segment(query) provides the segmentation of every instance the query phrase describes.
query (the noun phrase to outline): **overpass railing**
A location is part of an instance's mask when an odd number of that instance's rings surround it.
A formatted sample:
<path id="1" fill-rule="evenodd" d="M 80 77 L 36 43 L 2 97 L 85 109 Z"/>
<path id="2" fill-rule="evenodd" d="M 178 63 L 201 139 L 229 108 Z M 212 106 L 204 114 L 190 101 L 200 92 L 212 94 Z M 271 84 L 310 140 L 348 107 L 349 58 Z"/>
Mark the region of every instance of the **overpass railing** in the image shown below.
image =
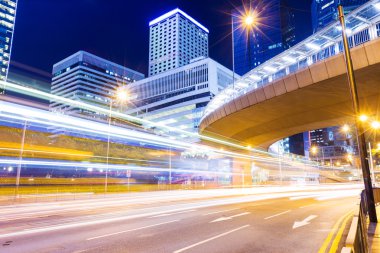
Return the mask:
<path id="1" fill-rule="evenodd" d="M 210 114 L 220 107 L 236 98 L 256 89 L 264 86 L 267 84 L 303 69 L 313 64 L 341 53 L 343 50 L 343 46 L 341 38 L 341 27 L 338 21 L 334 23 L 314 34 L 303 41 L 257 67 L 247 73 L 225 89 L 214 98 L 208 105 L 205 110 L 201 121 Z M 380 0 L 372 0 L 353 11 L 346 16 L 347 32 L 349 35 L 349 43 L 351 47 L 355 47 L 369 41 L 377 39 L 380 35 Z"/>

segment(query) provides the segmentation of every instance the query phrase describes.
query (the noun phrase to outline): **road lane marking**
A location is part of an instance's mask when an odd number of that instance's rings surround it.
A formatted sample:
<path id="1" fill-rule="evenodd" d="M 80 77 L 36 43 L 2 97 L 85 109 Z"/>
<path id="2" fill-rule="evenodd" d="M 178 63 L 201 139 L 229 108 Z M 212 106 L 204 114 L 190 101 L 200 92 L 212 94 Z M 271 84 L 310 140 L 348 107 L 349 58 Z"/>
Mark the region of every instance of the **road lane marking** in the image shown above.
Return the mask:
<path id="1" fill-rule="evenodd" d="M 303 226 L 310 224 L 310 221 L 318 217 L 317 215 L 311 215 L 309 216 L 303 220 L 301 221 L 295 221 L 293 227 L 291 228 L 296 229 Z"/>
<path id="2" fill-rule="evenodd" d="M 339 219 L 334 225 L 327 237 L 323 243 L 321 247 L 318 252 L 319 253 L 325 253 L 326 250 L 328 246 L 329 245 L 332 238 L 335 233 L 335 232 L 338 228 L 340 224 L 344 219 L 346 217 L 350 215 L 353 211 L 351 210 L 346 214 L 339 218 Z"/>
<path id="3" fill-rule="evenodd" d="M 89 238 L 86 239 L 87 241 L 102 238 L 117 235 L 124 233 L 136 231 L 144 229 L 158 226 L 175 222 L 180 221 L 178 220 L 171 220 L 173 221 L 164 222 L 147 226 L 142 227 L 133 229 L 126 230 L 113 233 L 103 235 Z"/>
<path id="4" fill-rule="evenodd" d="M 287 213 L 291 212 L 291 210 L 287 210 L 287 211 L 282 212 L 268 217 L 264 218 L 265 220 L 273 218 Z"/>
<path id="5" fill-rule="evenodd" d="M 299 207 L 299 208 L 303 209 L 302 208 L 312 207 L 310 206 L 314 206 L 317 204 L 315 203 L 313 204 L 311 204 Z"/>
<path id="6" fill-rule="evenodd" d="M 246 225 L 242 226 L 232 230 L 226 232 L 215 236 L 199 242 L 186 247 L 175 251 L 172 253 L 179 253 L 183 252 L 187 250 L 195 247 L 206 243 L 219 238 L 227 235 L 238 231 L 246 228 L 250 226 L 251 225 Z"/>
<path id="7" fill-rule="evenodd" d="M 208 223 L 213 223 L 223 221 L 230 220 L 236 217 L 244 216 L 250 214 L 250 212 L 246 212 L 242 213 L 234 215 L 227 217 L 221 217 L 210 222 Z"/>
<path id="8" fill-rule="evenodd" d="M 223 213 L 224 212 L 228 212 L 240 209 L 241 208 L 233 208 L 235 209 L 231 209 L 219 211 L 212 212 L 204 214 L 202 215 L 205 216 L 206 216 L 214 214 Z"/>
<path id="9" fill-rule="evenodd" d="M 352 214 L 351 214 L 347 216 L 342 223 L 342 224 L 336 235 L 336 236 L 330 248 L 329 253 L 334 253 L 338 251 L 339 244 L 341 240 L 343 232 L 346 226 L 349 219 L 351 218 Z"/>
<path id="10" fill-rule="evenodd" d="M 309 198 L 313 198 L 323 195 L 320 193 L 316 193 L 318 194 L 312 194 L 297 196 L 289 197 L 289 200 L 293 201 L 298 200 L 300 200 Z M 327 192 L 326 194 L 328 194 Z"/>
<path id="11" fill-rule="evenodd" d="M 178 212 L 168 213 L 161 214 L 149 217 L 149 218 L 153 218 L 162 217 L 173 215 L 185 213 L 196 211 L 197 210 L 193 209 L 191 210 L 187 210 Z"/>

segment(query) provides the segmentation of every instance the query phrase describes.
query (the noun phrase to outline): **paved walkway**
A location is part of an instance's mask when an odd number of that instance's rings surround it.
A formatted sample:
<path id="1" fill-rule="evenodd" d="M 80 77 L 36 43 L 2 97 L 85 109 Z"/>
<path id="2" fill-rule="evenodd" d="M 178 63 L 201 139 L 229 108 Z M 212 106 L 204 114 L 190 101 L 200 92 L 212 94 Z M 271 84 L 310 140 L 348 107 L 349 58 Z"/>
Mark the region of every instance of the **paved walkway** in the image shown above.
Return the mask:
<path id="1" fill-rule="evenodd" d="M 373 223 L 372 223 L 369 225 L 368 230 L 369 241 L 368 242 L 371 249 L 371 252 L 376 253 L 374 252 L 378 252 L 380 253 L 380 224 L 379 222 L 375 224 Z M 380 206 L 378 206 L 376 207 L 377 215 L 378 219 L 380 219 Z"/>

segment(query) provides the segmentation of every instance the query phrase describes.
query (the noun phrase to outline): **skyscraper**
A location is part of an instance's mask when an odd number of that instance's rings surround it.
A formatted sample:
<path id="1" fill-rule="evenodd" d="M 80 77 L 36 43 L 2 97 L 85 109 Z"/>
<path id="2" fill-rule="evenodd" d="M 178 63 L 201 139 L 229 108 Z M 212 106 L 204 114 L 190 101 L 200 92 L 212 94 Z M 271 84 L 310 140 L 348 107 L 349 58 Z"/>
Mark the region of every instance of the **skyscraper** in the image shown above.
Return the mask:
<path id="1" fill-rule="evenodd" d="M 326 26 L 330 23 L 337 20 L 338 16 L 337 8 L 339 3 L 343 5 L 345 13 L 349 13 L 350 12 L 361 5 L 367 2 L 369 0 L 313 0 L 312 5 L 312 20 L 313 32 L 316 32 Z"/>
<path id="2" fill-rule="evenodd" d="M 16 14 L 17 4 L 17 0 L 0 0 L 0 80 L 5 81 L 7 77 L 9 66 L 11 51 L 13 35 L 14 31 Z"/>
<path id="3" fill-rule="evenodd" d="M 208 29 L 184 12 L 177 8 L 155 19 L 149 23 L 150 29 L 149 54 L 149 76 L 151 76 L 165 71 L 183 66 L 190 63 L 190 60 L 200 57 L 208 57 Z"/>
<path id="4" fill-rule="evenodd" d="M 112 99 L 115 95 L 116 89 L 121 86 L 131 83 L 144 78 L 143 74 L 117 64 L 94 55 L 83 51 L 80 51 L 53 65 L 53 76 L 52 80 L 51 93 L 58 96 L 94 105 L 105 108 L 108 108 Z M 61 113 L 78 115 L 98 119 L 106 118 L 106 116 L 96 114 L 93 112 L 78 108 L 65 104 L 63 104 L 58 101 L 51 101 L 50 110 Z"/>
<path id="5" fill-rule="evenodd" d="M 294 19 L 294 15 L 288 5 L 286 0 L 281 0 L 265 1 L 261 0 L 256 2 L 250 6 L 242 6 L 232 10 L 232 25 L 233 31 L 235 72 L 242 75 L 275 56 L 295 44 L 296 40 L 294 32 L 295 28 Z M 253 12 L 256 27 L 249 29 L 245 27 L 243 18 L 248 12 Z"/>

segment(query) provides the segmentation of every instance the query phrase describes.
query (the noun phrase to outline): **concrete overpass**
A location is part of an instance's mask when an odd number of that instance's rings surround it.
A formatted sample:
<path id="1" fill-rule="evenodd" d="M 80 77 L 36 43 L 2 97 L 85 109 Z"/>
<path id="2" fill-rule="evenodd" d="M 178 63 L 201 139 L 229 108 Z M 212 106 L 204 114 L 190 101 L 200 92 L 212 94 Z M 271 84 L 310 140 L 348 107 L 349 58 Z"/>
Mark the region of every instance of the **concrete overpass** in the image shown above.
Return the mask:
<path id="1" fill-rule="evenodd" d="M 337 29 L 337 24 L 334 24 L 309 39 L 266 63 L 261 69 L 257 68 L 243 76 L 239 86 L 239 82 L 219 96 L 231 94 L 228 99 L 217 99 L 219 105 L 211 104 L 201 122 L 200 129 L 202 134 L 222 136 L 240 141 L 253 146 L 260 146 L 266 148 L 276 141 L 295 134 L 314 129 L 343 124 L 353 120 L 353 111 L 347 81 L 344 55 L 337 50 L 335 54 L 320 60 L 312 58 L 321 52 L 332 47 L 339 49 L 340 41 L 339 32 L 334 39 L 330 32 Z M 371 1 L 347 18 L 362 19 L 360 11 L 367 13 L 370 8 L 376 15 L 372 21 L 368 16 L 366 26 L 357 23 L 357 29 L 351 38 L 353 44 L 364 34 L 369 34 L 366 44 L 362 43 L 352 49 L 352 56 L 358 85 L 361 104 L 363 111 L 370 114 L 377 114 L 380 108 L 380 27 L 379 22 L 380 4 L 376 1 Z M 307 66 L 301 66 L 294 72 L 289 71 L 293 62 L 289 61 L 290 55 L 297 51 L 305 45 L 314 43 L 320 38 L 330 38 L 331 41 L 319 46 L 315 46 L 306 57 Z M 265 75 L 263 70 L 269 70 L 278 72 Z M 290 62 L 288 66 L 280 61 L 285 59 Z M 279 73 L 285 73 L 279 78 L 275 76 Z M 261 79 L 257 76 L 261 75 Z"/>

